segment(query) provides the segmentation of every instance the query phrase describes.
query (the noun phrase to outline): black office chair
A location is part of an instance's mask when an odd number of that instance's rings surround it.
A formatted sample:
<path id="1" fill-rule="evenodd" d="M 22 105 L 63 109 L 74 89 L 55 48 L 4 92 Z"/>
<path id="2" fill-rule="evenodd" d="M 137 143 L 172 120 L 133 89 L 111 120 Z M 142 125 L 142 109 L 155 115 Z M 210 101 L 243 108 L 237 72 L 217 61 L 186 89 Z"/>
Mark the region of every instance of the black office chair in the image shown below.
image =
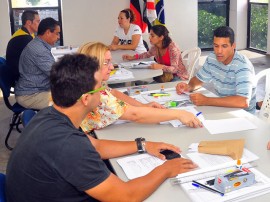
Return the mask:
<path id="1" fill-rule="evenodd" d="M 1 173 L 0 174 L 0 202 L 6 202 L 5 189 L 5 174 Z"/>
<path id="2" fill-rule="evenodd" d="M 25 128 L 27 126 L 31 119 L 35 116 L 37 112 L 34 110 L 30 109 L 26 109 L 26 110 L 22 112 L 21 121 L 22 119 L 22 124 Z"/>
<path id="3" fill-rule="evenodd" d="M 4 61 L 2 57 L 0 60 L 3 63 L 0 63 L 0 87 L 2 91 L 3 95 L 4 102 L 8 109 L 10 109 L 13 113 L 13 115 L 10 121 L 10 125 L 9 130 L 6 136 L 5 141 L 5 146 L 10 150 L 14 149 L 13 148 L 9 146 L 8 141 L 11 133 L 14 127 L 16 127 L 16 130 L 20 133 L 21 133 L 21 129 L 20 131 L 19 126 L 22 122 L 21 121 L 20 114 L 26 109 L 20 105 L 16 102 L 13 104 L 10 103 L 9 98 L 12 91 L 11 90 L 12 78 L 10 73 L 8 72 L 10 71 L 8 67 L 5 63 L 5 59 Z"/>
<path id="4" fill-rule="evenodd" d="M 144 40 L 143 39 L 143 43 L 147 51 L 149 51 L 149 47 L 146 41 Z"/>

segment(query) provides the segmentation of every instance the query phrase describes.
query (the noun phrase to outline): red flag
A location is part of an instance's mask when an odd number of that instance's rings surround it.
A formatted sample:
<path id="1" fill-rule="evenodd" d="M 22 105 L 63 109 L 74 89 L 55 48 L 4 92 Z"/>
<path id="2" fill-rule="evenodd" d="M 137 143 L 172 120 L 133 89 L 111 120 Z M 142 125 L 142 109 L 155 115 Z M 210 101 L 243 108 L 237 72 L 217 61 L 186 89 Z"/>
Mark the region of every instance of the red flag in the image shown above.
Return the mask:
<path id="1" fill-rule="evenodd" d="M 137 25 L 141 28 L 142 32 L 144 32 L 147 26 L 147 24 L 143 21 L 141 11 L 140 4 L 139 0 L 130 0 L 130 9 L 134 12 L 135 16 L 135 21 L 133 23 Z"/>

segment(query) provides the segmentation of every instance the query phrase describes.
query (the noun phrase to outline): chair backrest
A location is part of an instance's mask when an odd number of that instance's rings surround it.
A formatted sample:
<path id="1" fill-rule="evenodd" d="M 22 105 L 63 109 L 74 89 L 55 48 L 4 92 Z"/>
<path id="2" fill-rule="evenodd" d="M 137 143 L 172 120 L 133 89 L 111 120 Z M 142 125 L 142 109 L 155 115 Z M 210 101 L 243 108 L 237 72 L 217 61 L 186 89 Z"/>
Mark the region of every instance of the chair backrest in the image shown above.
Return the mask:
<path id="1" fill-rule="evenodd" d="M 5 189 L 5 175 L 1 173 L 0 174 L 0 202 L 6 202 Z"/>
<path id="2" fill-rule="evenodd" d="M 268 69 L 265 69 L 256 74 L 255 79 L 256 85 L 258 85 L 259 80 L 265 77 L 265 96 L 263 102 L 263 103 L 259 112 L 258 115 L 259 118 L 265 121 L 270 122 L 270 68 L 266 68 Z"/>
<path id="3" fill-rule="evenodd" d="M 5 63 L 1 63 L 3 64 L 0 64 L 0 87 L 2 91 L 3 95 L 4 101 L 7 107 L 12 110 L 12 107 L 10 103 L 8 98 L 9 98 L 11 90 L 11 86 L 13 82 L 13 79 L 10 73 L 10 71 L 8 67 Z"/>
<path id="4" fill-rule="evenodd" d="M 265 97 L 263 101 L 263 103 L 259 112 L 259 113 L 258 117 L 263 120 L 270 123 L 270 90 L 269 88 L 266 92 Z"/>
<path id="5" fill-rule="evenodd" d="M 146 41 L 144 39 L 143 41 L 144 47 L 145 47 L 147 51 L 149 51 L 149 47 Z"/>
<path id="6" fill-rule="evenodd" d="M 37 112 L 31 109 L 26 109 L 28 110 L 24 110 L 22 114 L 22 118 L 21 116 L 23 126 L 26 127 L 26 126 L 34 116 L 36 113 Z"/>
<path id="7" fill-rule="evenodd" d="M 256 81 L 256 86 L 258 83 L 258 81 L 264 77 L 265 77 L 265 92 L 270 89 L 270 68 L 266 68 L 268 69 L 265 69 L 261 71 L 257 74 L 256 75 L 255 77 Z"/>
<path id="8" fill-rule="evenodd" d="M 185 65 L 189 74 L 189 78 L 188 81 L 193 77 L 196 72 L 195 71 L 197 68 L 199 64 L 199 59 L 201 55 L 201 49 L 198 47 L 196 47 L 191 49 L 183 51 L 183 53 L 181 55 Z"/>

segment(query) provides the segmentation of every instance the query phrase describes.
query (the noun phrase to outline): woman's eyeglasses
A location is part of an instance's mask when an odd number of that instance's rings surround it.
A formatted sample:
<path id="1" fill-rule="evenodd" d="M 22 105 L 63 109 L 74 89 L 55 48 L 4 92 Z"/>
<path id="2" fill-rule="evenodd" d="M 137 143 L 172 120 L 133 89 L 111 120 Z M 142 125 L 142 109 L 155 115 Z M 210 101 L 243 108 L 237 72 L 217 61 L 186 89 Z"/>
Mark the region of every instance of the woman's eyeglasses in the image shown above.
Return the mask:
<path id="1" fill-rule="evenodd" d="M 112 61 L 108 60 L 109 61 L 104 61 L 106 62 L 102 63 L 108 67 L 111 67 L 109 66 L 113 65 Z"/>

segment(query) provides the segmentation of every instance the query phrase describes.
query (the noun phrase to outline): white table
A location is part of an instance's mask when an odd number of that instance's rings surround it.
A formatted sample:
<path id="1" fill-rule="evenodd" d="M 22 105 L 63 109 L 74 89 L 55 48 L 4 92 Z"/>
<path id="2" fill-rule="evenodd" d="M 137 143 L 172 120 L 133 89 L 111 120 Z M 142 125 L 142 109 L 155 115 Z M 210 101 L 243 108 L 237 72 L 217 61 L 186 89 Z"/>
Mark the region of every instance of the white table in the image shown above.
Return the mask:
<path id="1" fill-rule="evenodd" d="M 132 72 L 134 77 L 135 78 L 129 79 L 117 80 L 113 81 L 109 81 L 106 83 L 111 84 L 124 83 L 131 82 L 139 80 L 143 80 L 151 78 L 162 75 L 163 73 L 163 72 L 160 68 L 159 70 L 149 69 L 135 69 L 125 68 L 128 70 Z M 122 58 L 122 55 L 126 54 L 133 55 L 137 53 L 135 51 L 127 50 L 118 50 L 116 51 L 112 51 L 111 50 L 113 63 L 119 63 L 124 62 Z"/>
<path id="2" fill-rule="evenodd" d="M 187 149 L 190 144 L 204 140 L 218 140 L 245 138 L 245 147 L 260 157 L 260 158 L 257 162 L 257 169 L 270 178 L 270 151 L 266 150 L 266 145 L 270 138 L 269 132 L 270 130 L 270 125 L 260 120 L 251 114 L 243 110 L 235 108 L 213 107 L 207 106 L 197 107 L 197 110 L 202 112 L 206 119 L 218 119 L 238 117 L 244 117 L 253 122 L 258 127 L 256 130 L 252 130 L 215 135 L 210 135 L 206 128 L 197 128 L 197 129 L 185 127 L 178 128 L 174 128 L 170 125 L 140 124 L 132 123 L 128 123 L 120 125 L 111 125 L 101 130 L 97 130 L 96 133 L 97 137 L 101 139 L 122 140 L 133 140 L 138 137 L 144 137 L 150 141 L 162 141 L 177 145 L 182 149 L 184 156 L 187 152 Z M 173 202 L 186 201 L 191 201 L 181 188 L 180 186 L 172 186 L 167 179 L 146 201 L 160 202 L 167 201 Z M 122 180 L 127 181 L 128 179 L 121 168 L 116 161 L 118 159 L 109 159 L 116 173 Z M 249 200 L 250 201 L 270 201 L 270 194 L 266 194 Z M 155 85 L 150 85 L 148 89 L 159 89 L 161 84 L 157 84 Z M 164 86 L 169 87 L 175 86 L 175 83 L 165 83 Z"/>

